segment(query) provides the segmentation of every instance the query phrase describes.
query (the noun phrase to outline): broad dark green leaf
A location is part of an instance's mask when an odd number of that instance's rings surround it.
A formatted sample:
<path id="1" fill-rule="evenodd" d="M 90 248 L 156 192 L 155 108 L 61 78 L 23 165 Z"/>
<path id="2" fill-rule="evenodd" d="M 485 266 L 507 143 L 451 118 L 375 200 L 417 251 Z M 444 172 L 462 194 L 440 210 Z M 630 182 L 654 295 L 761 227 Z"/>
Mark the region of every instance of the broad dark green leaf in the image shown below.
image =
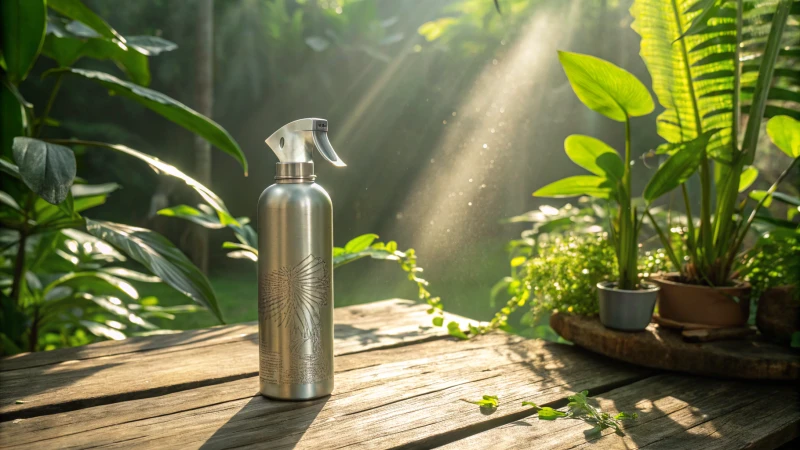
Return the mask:
<path id="1" fill-rule="evenodd" d="M 215 294 L 208 280 L 197 267 L 193 265 L 189 259 L 167 239 L 159 234 L 149 230 L 116 223 L 86 219 L 87 232 L 111 244 L 130 257 L 140 263 L 165 282 L 197 303 L 207 308 L 217 317 L 220 322 L 224 323 Z"/>
<path id="2" fill-rule="evenodd" d="M 115 40 L 124 45 L 126 40 L 104 20 L 87 7 L 79 0 L 47 0 L 47 6 L 66 17 L 75 20 L 84 24 L 102 36 L 108 39 Z"/>
<path id="3" fill-rule="evenodd" d="M 202 137 L 218 148 L 234 157 L 242 166 L 247 174 L 247 162 L 243 152 L 227 131 L 210 119 L 205 117 L 183 104 L 159 92 L 121 80 L 106 73 L 95 71 L 79 69 L 59 69 L 48 73 L 56 73 L 65 72 L 80 76 L 97 82 L 116 94 L 129 98 L 138 102 L 169 120 Z"/>
<path id="4" fill-rule="evenodd" d="M 566 153 L 574 163 L 596 175 L 608 178 L 616 182 L 621 181 L 624 169 L 624 164 L 616 151 L 601 140 L 589 136 L 581 135 L 572 135 L 567 137 L 564 144 Z"/>
<path id="5" fill-rule="evenodd" d="M 15 137 L 25 135 L 23 126 L 24 111 L 14 95 L 4 83 L 0 83 L 0 147 L 0 156 L 4 156 L 8 158 L 12 158 L 12 144 Z"/>
<path id="6" fill-rule="evenodd" d="M 100 38 L 59 37 L 48 33 L 42 52 L 46 56 L 53 59 L 62 67 L 69 67 L 82 57 L 86 57 L 101 60 L 111 60 L 129 77 L 131 81 L 139 85 L 148 86 L 151 78 L 147 56 L 131 47 L 124 48 L 112 41 Z"/>
<path id="7" fill-rule="evenodd" d="M 586 195 L 599 198 L 610 198 L 612 191 L 612 185 L 610 181 L 603 177 L 583 175 L 565 178 L 547 185 L 534 192 L 532 196 L 541 197 L 552 197 L 556 198 L 571 197 Z"/>
<path id="8" fill-rule="evenodd" d="M 774 145 L 790 157 L 795 158 L 800 157 L 800 121 L 787 116 L 777 116 L 770 119 L 767 124 L 767 133 Z"/>
<path id="9" fill-rule="evenodd" d="M 64 201 L 70 191 L 76 172 L 76 163 L 74 153 L 69 148 L 35 139 L 23 137 L 16 137 L 13 142 L 13 154 L 23 181 L 30 189 L 51 204 L 58 204 Z"/>
<path id="10" fill-rule="evenodd" d="M 564 69 L 572 87 L 579 99 L 589 108 L 617 121 L 623 122 L 628 117 L 634 117 L 646 115 L 653 111 L 654 105 L 651 95 L 645 86 L 633 75 L 627 71 L 611 63 L 589 55 L 559 51 L 559 59 Z"/>
<path id="11" fill-rule="evenodd" d="M 344 250 L 347 253 L 357 253 L 362 251 L 368 248 L 379 236 L 375 234 L 365 234 L 355 238 L 351 240 L 345 245 Z"/>
<path id="12" fill-rule="evenodd" d="M 46 13 L 45 0 L 1 0 L 0 5 L 0 40 L 2 44 L 2 56 L 5 62 L 5 70 L 9 79 L 13 84 L 17 84 L 25 78 L 35 62 L 41 49 L 44 40 L 46 27 Z"/>
<path id="13" fill-rule="evenodd" d="M 709 142 L 710 133 L 705 133 L 698 138 L 688 142 L 679 145 L 677 149 L 657 170 L 646 186 L 643 195 L 648 204 L 685 182 L 697 169 L 704 156 L 704 150 Z"/>

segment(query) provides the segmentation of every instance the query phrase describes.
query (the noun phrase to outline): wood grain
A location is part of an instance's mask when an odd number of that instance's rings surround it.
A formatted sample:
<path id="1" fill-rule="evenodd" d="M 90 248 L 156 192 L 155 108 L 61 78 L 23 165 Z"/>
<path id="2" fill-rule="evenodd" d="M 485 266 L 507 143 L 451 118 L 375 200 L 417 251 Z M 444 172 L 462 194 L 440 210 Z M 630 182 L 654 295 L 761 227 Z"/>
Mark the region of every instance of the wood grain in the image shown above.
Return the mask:
<path id="1" fill-rule="evenodd" d="M 530 448 L 533 441 L 539 449 L 614 449 L 653 448 L 676 449 L 680 448 L 713 449 L 775 448 L 800 435 L 800 401 L 796 387 L 788 383 L 722 382 L 718 380 L 679 375 L 657 375 L 611 391 L 594 398 L 605 412 L 638 412 L 638 419 L 625 422 L 624 430 L 627 436 L 621 437 L 608 430 L 596 435 L 585 433 L 593 427 L 579 420 L 541 421 L 533 417 L 492 429 L 448 445 L 446 449 L 480 448 L 515 449 Z"/>
<path id="2" fill-rule="evenodd" d="M 715 376 L 749 379 L 800 380 L 800 352 L 787 347 L 782 347 L 756 338 L 700 343 L 688 343 L 683 340 L 680 333 L 651 324 L 644 332 L 633 333 L 611 330 L 602 326 L 598 319 L 564 314 L 552 314 L 550 322 L 553 329 L 566 339 L 584 348 L 619 360 L 652 368 Z"/>
<path id="3" fill-rule="evenodd" d="M 36 362 L 30 363 L 24 358 L 3 359 L 0 368 L 15 367 L 0 372 L 0 420 L 5 421 L 139 398 L 145 398 L 253 376 L 258 373 L 257 328 L 254 324 L 231 326 L 137 340 L 133 342 L 121 341 L 116 346 L 108 344 L 92 345 L 78 351 L 70 349 L 45 352 L 46 358 L 37 354 L 27 355 Z M 426 313 L 427 306 L 406 300 L 389 300 L 370 304 L 334 309 L 335 355 L 342 355 L 447 337 L 447 329 L 429 326 L 431 317 Z M 468 319 L 452 316 L 447 319 L 467 323 Z"/>
<path id="4" fill-rule="evenodd" d="M 258 381 L 255 377 L 178 392 L 151 399 L 135 400 L 0 424 L 0 430 L 8 448 L 34 446 L 38 449 L 95 446 L 157 448 L 197 448 L 262 447 L 268 443 L 269 448 L 328 448 L 351 446 L 358 448 L 427 447 L 444 444 L 471 434 L 524 417 L 532 412 L 520 405 L 524 399 L 543 404 L 561 401 L 567 394 L 584 389 L 603 391 L 648 377 L 649 372 L 596 357 L 570 346 L 531 341 L 499 333 L 467 341 L 436 341 L 342 356 L 336 359 L 336 387 L 331 397 L 307 402 L 283 402 L 268 400 L 256 394 Z M 485 416 L 477 406 L 459 401 L 463 398 L 477 398 L 488 393 L 499 395 L 504 406 Z"/>

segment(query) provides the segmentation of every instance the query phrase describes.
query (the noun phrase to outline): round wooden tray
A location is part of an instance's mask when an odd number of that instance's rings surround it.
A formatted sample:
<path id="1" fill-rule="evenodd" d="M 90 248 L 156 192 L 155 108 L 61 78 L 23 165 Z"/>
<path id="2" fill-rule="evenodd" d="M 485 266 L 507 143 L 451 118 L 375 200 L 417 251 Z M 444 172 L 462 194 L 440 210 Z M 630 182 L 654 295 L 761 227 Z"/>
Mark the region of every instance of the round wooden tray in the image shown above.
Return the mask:
<path id="1" fill-rule="evenodd" d="M 785 380 L 800 380 L 800 351 L 766 342 L 756 335 L 743 339 L 696 343 L 685 342 L 679 331 L 671 330 L 651 323 L 644 332 L 627 332 L 611 330 L 604 327 L 597 318 L 555 313 L 550 318 L 550 325 L 559 335 L 579 346 L 615 359 L 646 367 L 731 378 Z"/>

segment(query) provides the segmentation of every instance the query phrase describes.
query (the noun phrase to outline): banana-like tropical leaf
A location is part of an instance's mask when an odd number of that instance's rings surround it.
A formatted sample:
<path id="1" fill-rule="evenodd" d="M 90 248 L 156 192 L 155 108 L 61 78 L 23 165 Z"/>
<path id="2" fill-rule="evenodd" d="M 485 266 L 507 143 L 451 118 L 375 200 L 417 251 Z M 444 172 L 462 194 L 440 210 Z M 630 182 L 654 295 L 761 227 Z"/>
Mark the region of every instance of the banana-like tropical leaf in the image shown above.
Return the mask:
<path id="1" fill-rule="evenodd" d="M 704 0 L 636 0 L 630 9 L 634 19 L 632 27 L 642 38 L 640 52 L 653 79 L 653 89 L 665 110 L 657 119 L 657 131 L 666 141 L 674 143 L 691 141 L 705 132 L 716 129 L 721 130 L 711 138 L 707 151 L 712 155 L 725 161 L 732 160 L 731 138 L 732 110 L 734 82 L 735 19 L 729 19 L 733 1 L 718 8 L 717 13 L 726 16 L 715 25 L 706 27 L 697 34 L 684 35 L 694 20 L 705 12 L 694 7 L 701 2 L 708 3 Z"/>

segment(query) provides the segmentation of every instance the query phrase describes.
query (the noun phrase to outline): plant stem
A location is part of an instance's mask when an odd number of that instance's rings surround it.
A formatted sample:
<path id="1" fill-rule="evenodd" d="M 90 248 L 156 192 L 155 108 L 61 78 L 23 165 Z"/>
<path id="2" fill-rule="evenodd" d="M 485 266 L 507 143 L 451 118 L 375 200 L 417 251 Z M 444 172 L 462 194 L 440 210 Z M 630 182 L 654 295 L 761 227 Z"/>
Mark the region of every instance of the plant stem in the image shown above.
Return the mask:
<path id="1" fill-rule="evenodd" d="M 625 155 L 623 173 L 621 198 L 619 200 L 620 213 L 619 218 L 619 247 L 618 264 L 619 278 L 618 289 L 635 289 L 638 276 L 636 272 L 636 247 L 635 218 L 631 203 L 631 141 L 630 118 L 626 116 L 625 123 Z"/>
<path id="2" fill-rule="evenodd" d="M 743 0 L 736 0 L 737 5 L 736 20 L 736 45 L 734 51 L 734 59 L 733 57 L 734 68 L 732 106 L 733 115 L 732 120 L 731 145 L 733 155 L 738 151 L 738 144 L 739 126 L 741 118 L 740 101 L 741 67 L 740 59 L 742 35 L 742 28 Z"/>
<path id="3" fill-rule="evenodd" d="M 729 258 L 726 265 L 731 266 L 735 257 L 745 238 L 745 237 L 756 217 L 758 212 L 765 202 L 767 198 L 771 196 L 776 191 L 778 186 L 783 180 L 794 168 L 800 161 L 800 157 L 796 157 L 793 161 L 780 175 L 753 209 L 739 236 L 734 236 L 735 244 L 731 249 Z"/>
<path id="4" fill-rule="evenodd" d="M 56 98 L 61 86 L 63 79 L 63 72 L 57 76 L 53 89 L 50 94 L 48 101 L 41 117 L 40 118 L 40 123 L 35 133 L 35 137 L 39 137 L 46 126 L 46 122 L 54 104 Z"/>
<path id="5" fill-rule="evenodd" d="M 676 255 L 666 234 L 663 232 L 650 212 L 649 209 L 646 209 L 646 214 L 650 219 L 653 226 L 662 243 L 667 254 L 673 264 L 676 268 L 680 269 L 682 266 Z"/>
<path id="6" fill-rule="evenodd" d="M 33 319 L 30 332 L 29 343 L 29 351 L 34 353 L 37 349 L 38 345 L 39 323 L 40 318 L 39 313 L 39 306 L 34 306 L 34 310 Z"/>
<path id="7" fill-rule="evenodd" d="M 24 214 L 23 228 L 19 231 L 20 235 L 18 242 L 18 248 L 15 260 L 11 293 L 11 298 L 18 306 L 22 287 L 22 283 L 25 272 L 24 268 L 25 264 L 26 243 L 29 232 L 29 213 L 33 205 L 33 195 L 29 194 L 27 198 Z"/>

